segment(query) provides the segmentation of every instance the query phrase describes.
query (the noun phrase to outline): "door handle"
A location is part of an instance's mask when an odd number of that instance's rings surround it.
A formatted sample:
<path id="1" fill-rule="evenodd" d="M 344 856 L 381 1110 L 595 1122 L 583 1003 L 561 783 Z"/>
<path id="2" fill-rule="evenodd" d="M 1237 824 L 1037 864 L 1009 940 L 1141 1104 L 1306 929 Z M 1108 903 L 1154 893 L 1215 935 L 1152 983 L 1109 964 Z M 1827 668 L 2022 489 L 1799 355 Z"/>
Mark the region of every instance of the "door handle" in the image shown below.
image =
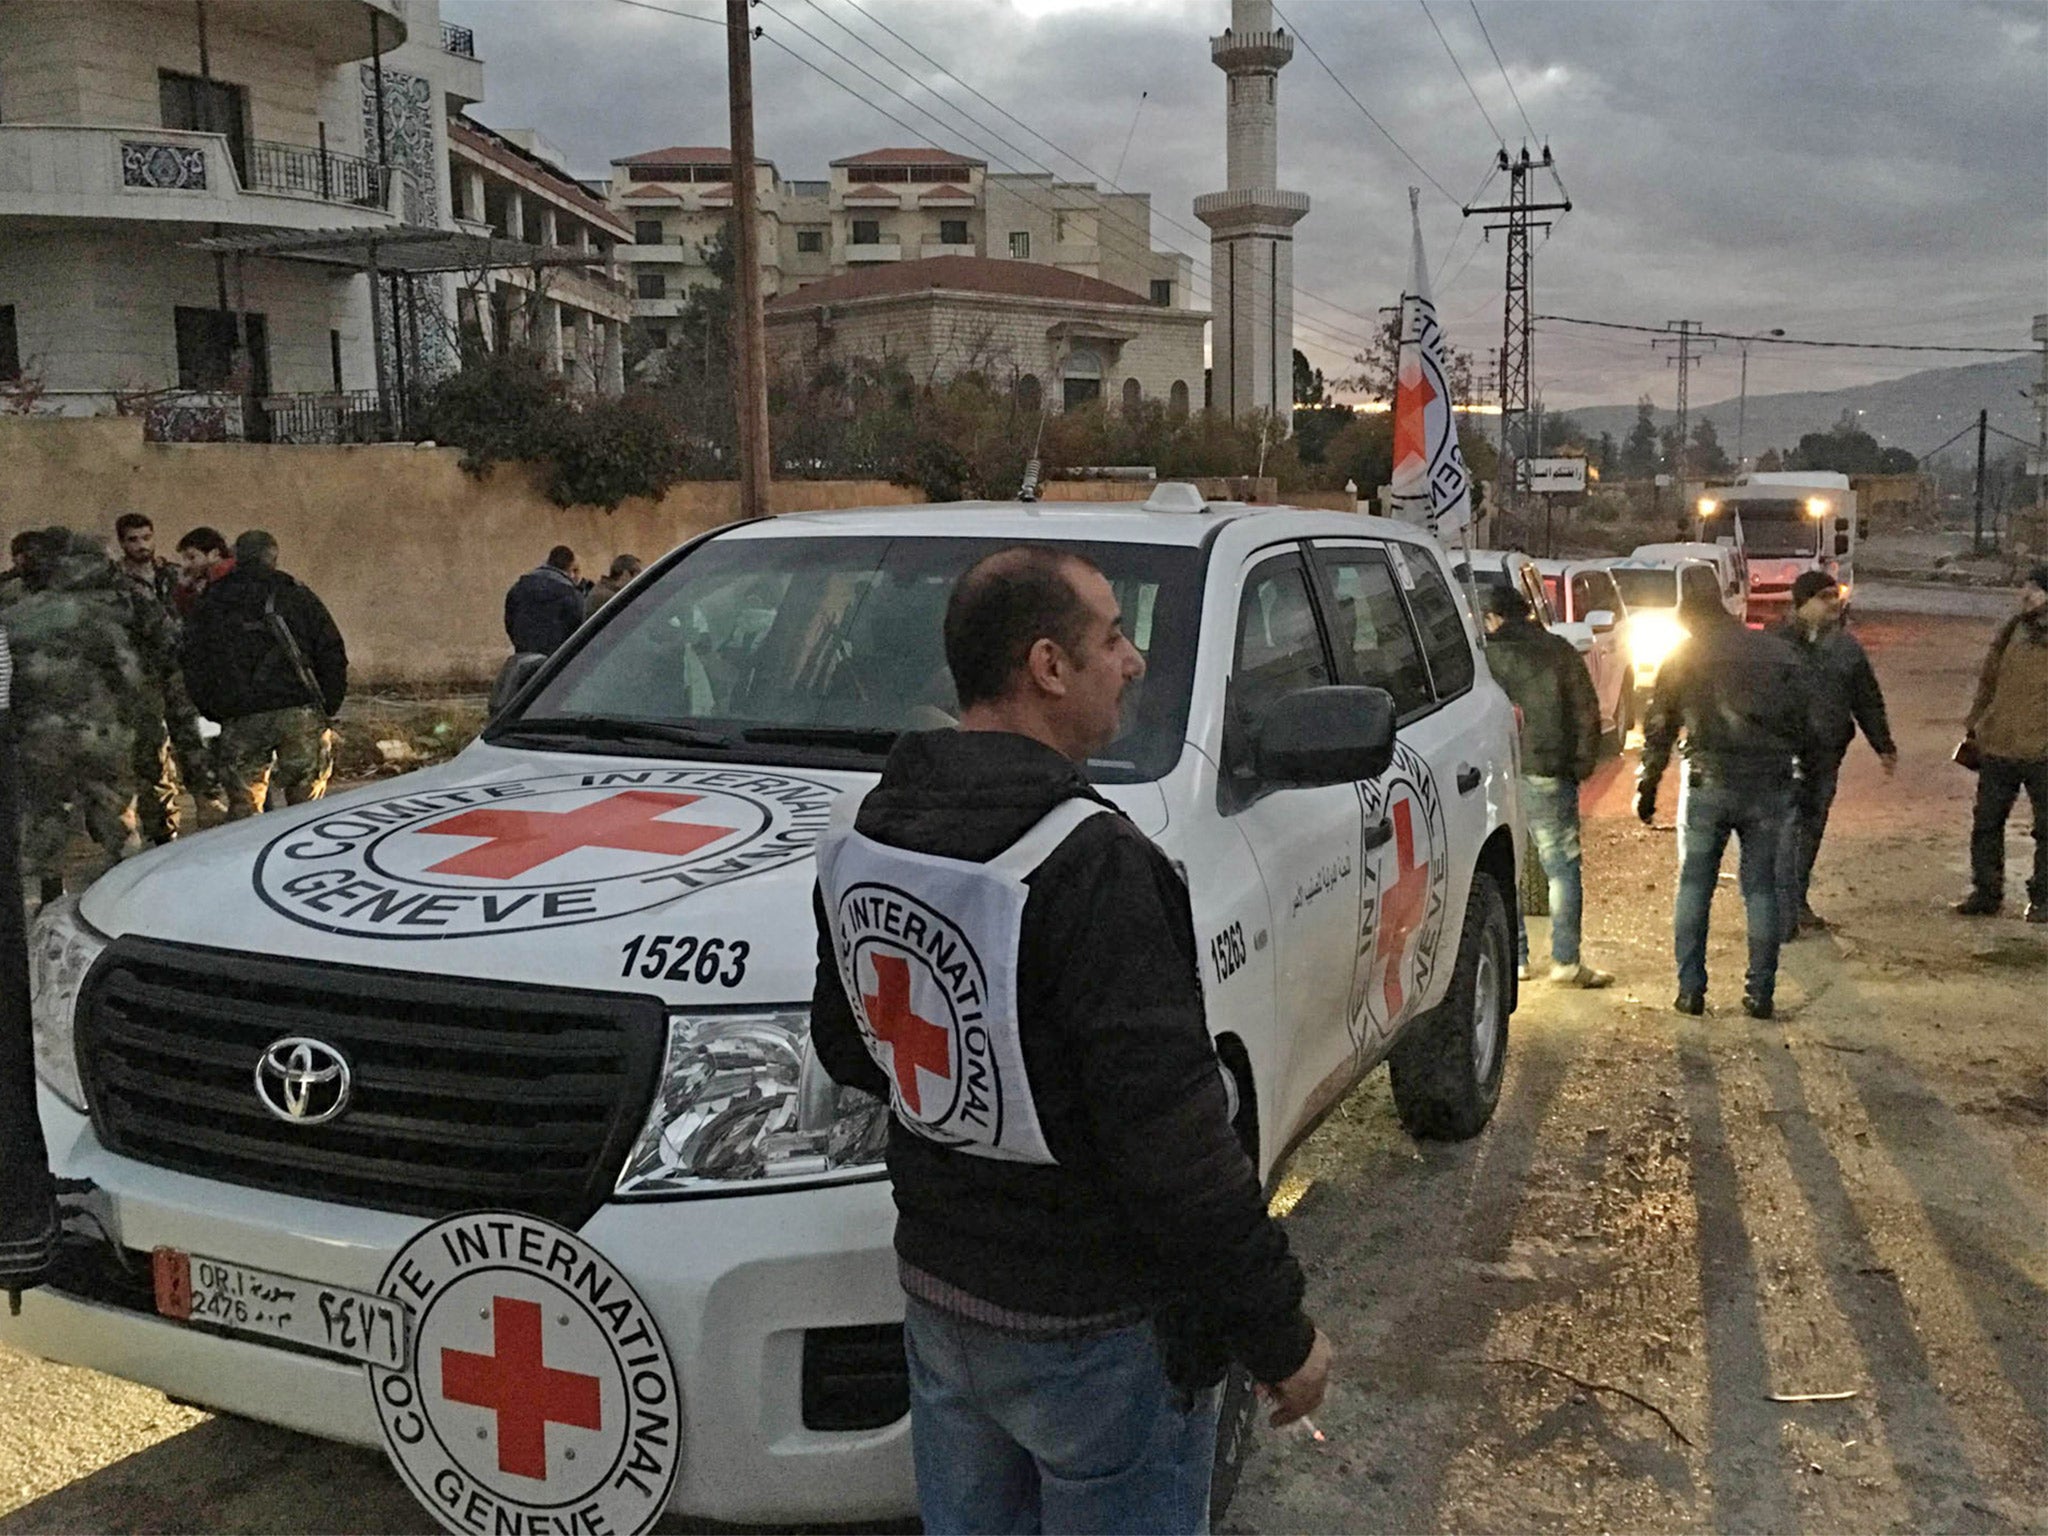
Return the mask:
<path id="1" fill-rule="evenodd" d="M 1469 794 L 1479 789 L 1484 779 L 1483 771 L 1477 766 L 1466 765 L 1460 768 L 1456 781 L 1460 794 Z"/>
<path id="2" fill-rule="evenodd" d="M 1371 852 L 1385 845 L 1392 839 L 1394 831 L 1391 820 L 1383 817 L 1377 825 L 1366 830 L 1363 839 L 1363 848 L 1365 852 Z"/>

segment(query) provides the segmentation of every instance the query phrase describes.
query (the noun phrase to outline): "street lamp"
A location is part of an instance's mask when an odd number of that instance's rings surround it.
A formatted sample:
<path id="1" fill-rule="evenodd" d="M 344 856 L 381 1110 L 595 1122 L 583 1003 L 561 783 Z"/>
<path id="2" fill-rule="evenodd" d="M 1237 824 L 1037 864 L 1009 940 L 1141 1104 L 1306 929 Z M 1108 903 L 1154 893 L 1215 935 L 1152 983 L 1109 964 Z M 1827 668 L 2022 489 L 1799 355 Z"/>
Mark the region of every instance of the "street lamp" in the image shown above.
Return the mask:
<path id="1" fill-rule="evenodd" d="M 1736 462 L 1738 470 L 1745 468 L 1747 463 L 1744 453 L 1744 442 L 1746 422 L 1746 384 L 1747 364 L 1750 344 L 1757 339 L 1776 338 L 1784 336 L 1785 332 L 1781 327 L 1737 338 L 1741 359 L 1741 380 L 1739 394 Z"/>

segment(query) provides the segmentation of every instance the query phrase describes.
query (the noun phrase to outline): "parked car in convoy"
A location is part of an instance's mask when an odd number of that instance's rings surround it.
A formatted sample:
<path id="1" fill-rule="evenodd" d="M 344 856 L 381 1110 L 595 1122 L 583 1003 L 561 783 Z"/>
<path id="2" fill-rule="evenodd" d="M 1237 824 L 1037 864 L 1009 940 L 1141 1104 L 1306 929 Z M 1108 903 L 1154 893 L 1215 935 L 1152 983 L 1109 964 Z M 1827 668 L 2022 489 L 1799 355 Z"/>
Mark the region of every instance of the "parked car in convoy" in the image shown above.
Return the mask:
<path id="1" fill-rule="evenodd" d="M 1470 581 L 1480 586 L 1512 586 L 1529 602 L 1536 621 L 1547 628 L 1554 627 L 1556 617 L 1546 585 L 1534 559 L 1521 551 L 1481 550 L 1457 551 L 1454 570 L 1460 584 Z"/>
<path id="2" fill-rule="evenodd" d="M 1490 677 L 1442 551 L 1414 527 L 1367 517 L 1204 503 L 1192 488 L 1163 488 L 1146 507 L 986 504 L 788 516 L 720 529 L 668 554 L 531 673 L 477 741 L 448 763 L 141 855 L 37 920 L 33 991 L 40 1108 L 58 1174 L 92 1183 L 101 1229 L 68 1245 L 63 1270 L 0 1326 L 9 1346 L 151 1384 L 177 1398 L 355 1444 L 384 1444 L 417 1493 L 455 1528 L 538 1530 L 593 1488 L 639 1494 L 635 1527 L 659 1511 L 768 1524 L 900 1516 L 914 1507 L 883 1105 L 829 1081 L 807 1044 L 815 966 L 813 843 L 830 819 L 871 785 L 899 732 L 953 723 L 940 622 L 953 581 L 975 559 L 1022 540 L 1076 549 L 1106 573 L 1149 669 L 1092 781 L 1187 871 L 1210 1019 L 1245 1143 L 1265 1177 L 1366 1072 L 1388 1060 L 1398 1117 L 1418 1137 L 1471 1137 L 1495 1110 L 1516 991 L 1510 900 L 1522 854 L 1513 708 Z M 903 921 L 902 941 L 933 957 L 900 1001 L 924 1089 L 976 1101 L 975 1015 L 949 987 L 976 963 L 945 935 Z M 1225 1413 L 1218 1490 L 1227 1497 L 1252 1409 L 1241 1379 Z"/>
<path id="3" fill-rule="evenodd" d="M 1707 562 L 1685 558 L 1664 562 L 1633 557 L 1608 562 L 1608 568 L 1628 612 L 1622 637 L 1639 697 L 1648 697 L 1662 664 L 1688 637 L 1676 613 L 1682 596 L 1689 592 L 1707 593 L 1721 601 L 1723 589 L 1720 574 Z"/>
<path id="4" fill-rule="evenodd" d="M 1622 629 L 1627 610 L 1604 560 L 1545 560 L 1535 561 L 1553 615 L 1550 629 L 1570 641 L 1585 661 L 1600 703 L 1602 730 L 1616 752 L 1623 747 L 1637 717 L 1633 670 L 1625 647 Z"/>
<path id="5" fill-rule="evenodd" d="M 1738 532 L 1727 542 L 1680 542 L 1649 544 L 1636 547 L 1628 558 L 1631 562 L 1675 566 L 1687 562 L 1702 562 L 1713 568 L 1723 606 L 1739 620 L 1745 617 L 1749 599 L 1749 567 L 1744 557 L 1740 521 L 1733 524 Z"/>

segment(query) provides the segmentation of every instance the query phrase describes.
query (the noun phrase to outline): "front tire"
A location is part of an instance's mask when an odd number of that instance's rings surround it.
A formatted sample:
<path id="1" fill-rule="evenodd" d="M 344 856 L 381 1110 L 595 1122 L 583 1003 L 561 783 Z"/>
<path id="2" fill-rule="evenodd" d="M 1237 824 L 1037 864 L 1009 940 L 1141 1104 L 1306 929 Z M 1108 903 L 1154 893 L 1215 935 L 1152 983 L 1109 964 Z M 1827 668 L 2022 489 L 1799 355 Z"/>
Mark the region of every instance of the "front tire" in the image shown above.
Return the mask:
<path id="1" fill-rule="evenodd" d="M 1504 1072 L 1513 984 L 1513 940 L 1503 896 L 1491 875 L 1475 872 L 1462 930 L 1456 968 L 1448 996 L 1437 1008 L 1413 1022 L 1396 1043 L 1389 1063 L 1393 1095 L 1400 1122 L 1412 1137 L 1424 1140 L 1465 1140 L 1480 1133 L 1497 1107 Z"/>

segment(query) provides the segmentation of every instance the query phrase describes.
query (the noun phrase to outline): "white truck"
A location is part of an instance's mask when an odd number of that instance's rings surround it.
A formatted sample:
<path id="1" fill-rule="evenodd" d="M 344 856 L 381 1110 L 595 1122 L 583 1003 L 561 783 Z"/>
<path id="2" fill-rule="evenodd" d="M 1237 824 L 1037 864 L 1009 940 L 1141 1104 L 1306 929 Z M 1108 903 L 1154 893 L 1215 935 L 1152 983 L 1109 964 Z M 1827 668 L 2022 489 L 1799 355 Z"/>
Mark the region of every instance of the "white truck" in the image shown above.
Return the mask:
<path id="1" fill-rule="evenodd" d="M 1855 553 L 1862 532 L 1855 494 L 1846 475 L 1819 471 L 1747 472 L 1729 486 L 1710 488 L 1696 503 L 1704 538 L 1714 538 L 1724 528 L 1739 522 L 1741 547 L 1748 574 L 1746 619 L 1753 624 L 1769 624 L 1787 616 L 1792 585 L 1804 571 L 1821 571 L 1837 580 L 1845 605 L 1853 595 Z"/>
<path id="2" fill-rule="evenodd" d="M 815 843 L 842 798 L 866 792 L 898 733 L 953 720 L 940 623 L 953 580 L 978 557 L 1025 540 L 1079 549 L 1108 575 L 1148 668 L 1121 739 L 1088 770 L 1105 795 L 1187 870 L 1211 1025 L 1245 1142 L 1265 1178 L 1367 1071 L 1390 1059 L 1399 1116 L 1416 1135 L 1473 1136 L 1496 1106 L 1516 989 L 1510 908 L 1522 853 L 1515 724 L 1437 546 L 1415 528 L 1368 517 L 1215 504 L 1186 487 L 1148 507 L 986 504 L 788 516 L 722 529 L 664 557 L 582 628 L 452 762 L 146 853 L 40 915 L 32 943 L 39 1108 L 57 1174 L 89 1183 L 92 1216 L 0 1336 L 10 1347 L 151 1384 L 181 1399 L 387 1452 L 423 1502 L 452 1531 L 642 1531 L 664 1512 L 772 1525 L 900 1517 L 914 1508 L 890 1191 L 880 1162 L 887 1108 L 830 1082 L 809 1048 Z M 1225 1407 L 1218 1506 L 1245 1449 L 1253 1400 L 1240 1379 Z M 954 1018 L 954 1044 L 918 1066 L 965 1079 L 971 1028 L 914 994 L 919 1022 Z"/>

